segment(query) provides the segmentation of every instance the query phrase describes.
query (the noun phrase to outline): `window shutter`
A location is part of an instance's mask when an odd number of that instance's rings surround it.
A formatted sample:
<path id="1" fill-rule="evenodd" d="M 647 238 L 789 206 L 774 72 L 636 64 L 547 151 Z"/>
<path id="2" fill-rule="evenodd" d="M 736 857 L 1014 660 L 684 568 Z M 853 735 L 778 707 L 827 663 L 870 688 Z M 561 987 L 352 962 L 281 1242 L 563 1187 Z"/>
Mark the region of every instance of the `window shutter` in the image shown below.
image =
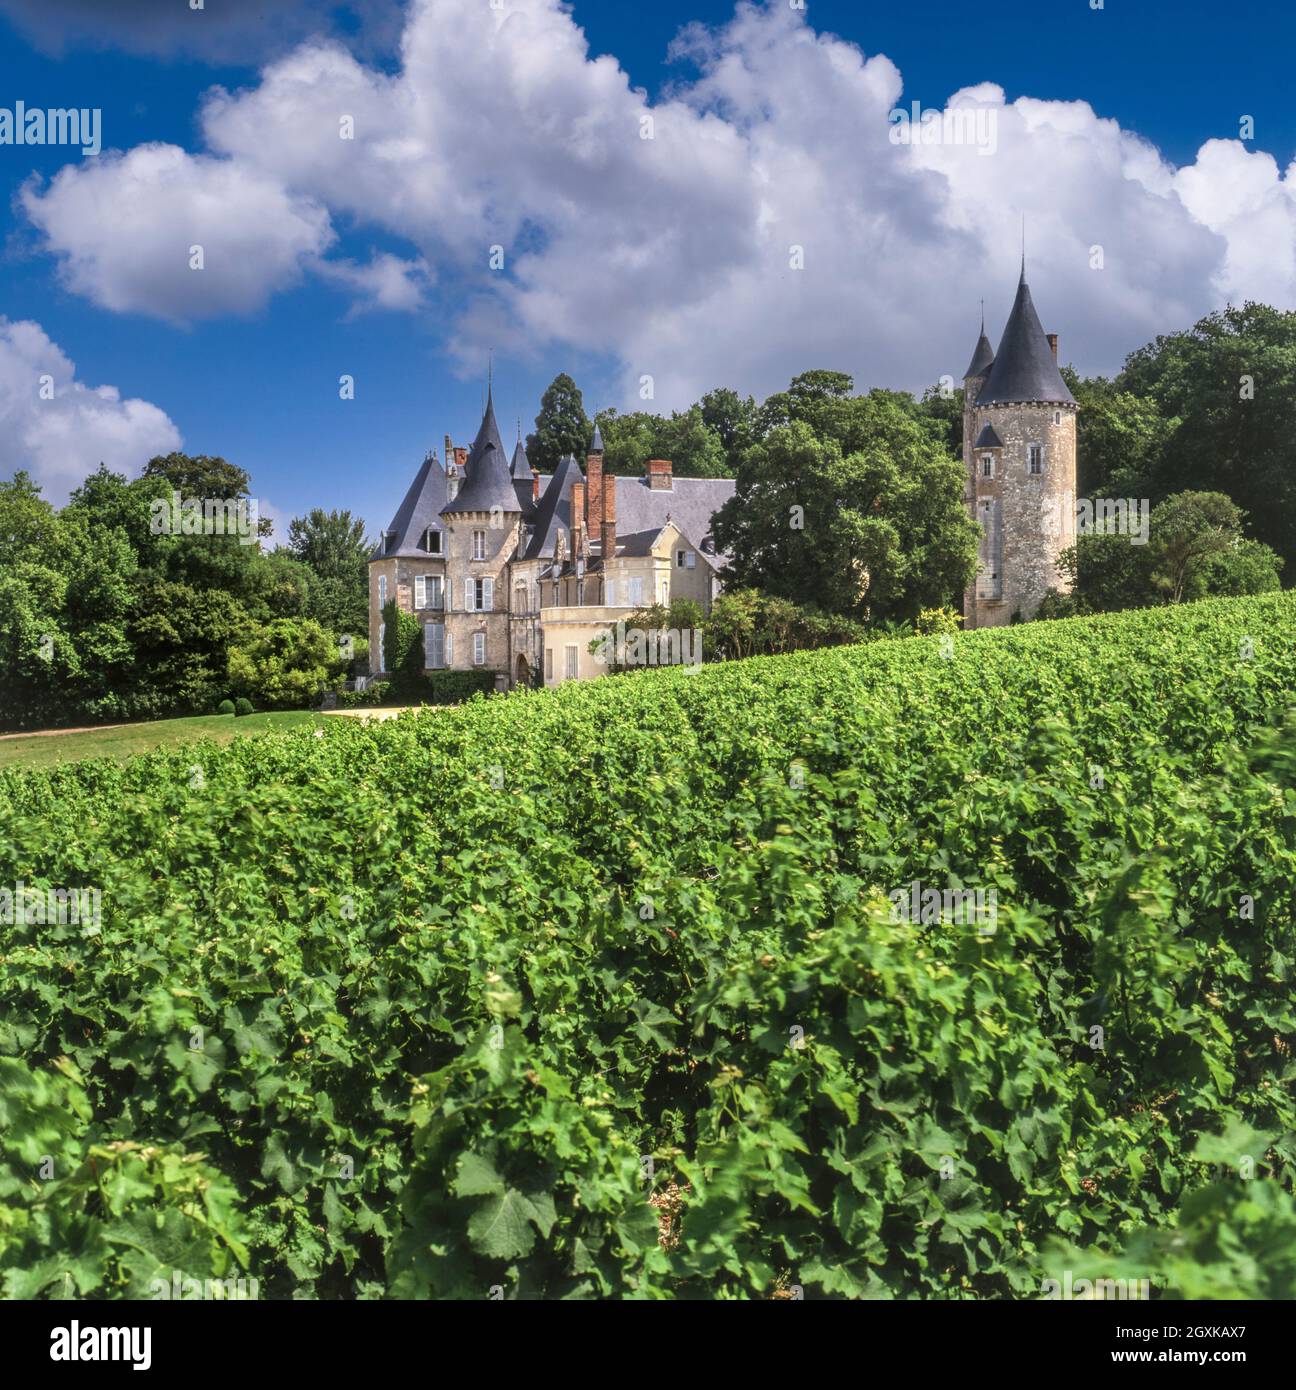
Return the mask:
<path id="1" fill-rule="evenodd" d="M 435 656 L 435 634 L 436 630 L 434 625 L 429 624 L 424 629 L 424 667 L 432 667 L 436 665 Z"/>
<path id="2" fill-rule="evenodd" d="M 426 576 L 419 575 L 415 577 L 415 606 L 419 609 L 426 607 Z"/>
<path id="3" fill-rule="evenodd" d="M 487 578 L 483 579 L 483 596 L 482 607 L 484 611 L 493 611 L 493 578 Z"/>
<path id="4" fill-rule="evenodd" d="M 454 656 L 454 636 L 452 632 L 447 632 L 445 635 L 444 645 L 445 657 L 445 665 L 449 667 L 453 666 Z"/>
<path id="5" fill-rule="evenodd" d="M 604 596 L 604 603 L 608 606 L 615 606 L 615 582 L 611 580 L 605 581 Z"/>
<path id="6" fill-rule="evenodd" d="M 465 579 L 465 610 L 472 611 L 475 607 L 475 581 L 471 578 Z"/>

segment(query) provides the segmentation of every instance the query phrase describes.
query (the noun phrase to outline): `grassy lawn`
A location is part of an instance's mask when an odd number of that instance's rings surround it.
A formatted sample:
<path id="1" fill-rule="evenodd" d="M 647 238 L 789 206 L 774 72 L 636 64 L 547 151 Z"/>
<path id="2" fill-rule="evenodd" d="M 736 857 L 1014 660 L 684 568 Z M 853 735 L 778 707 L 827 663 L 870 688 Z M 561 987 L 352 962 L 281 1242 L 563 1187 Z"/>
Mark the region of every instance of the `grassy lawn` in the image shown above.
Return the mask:
<path id="1" fill-rule="evenodd" d="M 321 723 L 320 715 L 309 711 L 285 711 L 244 716 L 212 715 L 136 723 L 85 732 L 24 735 L 0 739 L 0 768 L 11 766 L 40 767 L 98 757 L 124 759 L 138 753 L 204 738 L 227 741 L 237 736 Z"/>

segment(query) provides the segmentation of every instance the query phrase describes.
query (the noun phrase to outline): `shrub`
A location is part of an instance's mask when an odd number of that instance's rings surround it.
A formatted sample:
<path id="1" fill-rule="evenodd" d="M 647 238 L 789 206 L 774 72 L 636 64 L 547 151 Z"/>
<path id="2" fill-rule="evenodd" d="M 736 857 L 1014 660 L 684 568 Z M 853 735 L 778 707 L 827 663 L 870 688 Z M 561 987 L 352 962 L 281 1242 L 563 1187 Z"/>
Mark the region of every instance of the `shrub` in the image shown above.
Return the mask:
<path id="1" fill-rule="evenodd" d="M 335 720 L 324 739 L 306 731 L 0 777 L 0 884 L 98 886 L 102 922 L 0 925 L 0 1057 L 23 1063 L 0 1072 L 0 1201 L 25 1211 L 32 1201 L 27 1141 L 5 1148 L 8 1117 L 37 1109 L 66 1173 L 118 1144 L 194 1158 L 268 1297 L 477 1297 L 494 1283 L 521 1297 L 768 1297 L 789 1283 L 832 1297 L 1038 1297 L 1056 1238 L 1112 1261 L 1143 1232 L 1181 1234 L 1146 1245 L 1157 1292 L 1194 1295 L 1188 1251 L 1217 1252 L 1216 1288 L 1234 1275 L 1271 1297 L 1290 1290 L 1296 927 L 1296 725 L 1282 719 L 1296 681 L 1296 594 L 1282 593 L 981 632 L 934 637 L 639 674 L 381 723 Z M 7 1292 L 49 1292 L 29 1272 L 63 1268 L 74 1229 L 81 1287 L 119 1293 L 130 1285 L 100 1208 L 66 1189 L 66 1217 L 0 1221 L 0 1270 Z M 996 918 L 904 917 L 913 884 L 995 893 Z M 107 1195 L 150 1219 L 172 1199 L 167 1168 L 127 1174 Z M 1210 1191 L 1243 1125 L 1256 1189 Z M 56 1089 L 66 1057 L 85 1101 Z"/>
<path id="2" fill-rule="evenodd" d="M 240 697 L 235 703 L 234 711 L 237 716 L 246 716 L 254 713 L 254 707 L 251 701 L 244 697 Z"/>
<path id="3" fill-rule="evenodd" d="M 226 698 L 220 702 L 217 708 L 217 713 L 221 715 L 234 715 L 236 711 L 235 704 L 233 700 Z"/>

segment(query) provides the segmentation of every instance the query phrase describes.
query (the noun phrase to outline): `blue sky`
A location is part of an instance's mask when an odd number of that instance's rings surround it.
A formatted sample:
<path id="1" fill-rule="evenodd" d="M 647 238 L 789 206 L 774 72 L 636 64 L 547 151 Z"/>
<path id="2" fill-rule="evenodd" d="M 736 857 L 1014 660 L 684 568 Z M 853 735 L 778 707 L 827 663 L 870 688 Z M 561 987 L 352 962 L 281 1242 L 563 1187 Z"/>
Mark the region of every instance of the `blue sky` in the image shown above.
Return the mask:
<path id="1" fill-rule="evenodd" d="M 915 388 L 964 367 L 982 294 L 993 339 L 1009 306 L 1020 214 L 1028 215 L 1034 297 L 1078 368 L 1112 372 L 1126 352 L 1230 299 L 1256 296 L 1290 309 L 1296 280 L 1296 200 L 1286 173 L 1296 151 L 1288 72 L 1296 26 L 1289 4 L 1107 3 L 886 6 L 811 0 L 803 14 L 752 12 L 739 24 L 732 4 L 598 0 L 504 0 L 520 17 L 487 39 L 488 0 L 428 0 L 415 20 L 391 0 L 358 0 L 357 10 L 286 2 L 270 35 L 251 4 L 193 17 L 168 0 L 125 2 L 105 19 L 85 0 L 0 0 L 0 105 L 102 107 L 104 178 L 91 182 L 75 149 L 0 146 L 0 318 L 40 325 L 0 358 L 0 474 L 31 466 L 57 500 L 86 462 L 105 456 L 122 467 L 171 431 L 187 451 L 219 453 L 249 470 L 263 502 L 284 518 L 313 505 L 352 507 L 375 529 L 387 521 L 426 447 L 470 439 L 480 413 L 482 357 L 492 347 L 501 424 L 529 429 L 545 384 L 561 369 L 575 374 L 590 408 L 638 406 L 636 386 L 651 368 L 657 409 L 681 405 L 716 384 L 763 396 L 809 366 L 850 369 L 859 384 Z M 954 93 L 986 82 L 1003 89 L 977 98 L 1003 115 L 996 158 L 933 156 L 919 171 L 886 143 L 886 115 L 895 99 L 941 108 Z M 346 176 L 310 154 L 319 93 L 336 81 L 364 110 L 365 135 L 407 138 Z M 75 390 L 69 370 L 58 427 L 23 401 L 29 378 L 51 353 L 71 360 L 79 386 L 116 388 L 118 403 Z M 192 234 L 228 267 L 199 294 L 156 267 Z M 640 175 L 630 124 L 656 111 L 664 160 Z M 324 30 L 353 55 L 344 73 L 300 59 L 299 45 Z M 133 162 L 151 141 L 178 148 L 166 170 Z M 201 118 L 205 94 L 218 85 L 233 95 L 216 117 Z M 485 269 L 494 237 L 507 245 L 503 277 Z M 366 271 L 388 256 L 390 304 Z M 785 250 L 805 245 L 806 276 L 788 275 Z M 394 43 L 407 21 L 416 40 L 403 63 Z M 355 375 L 356 400 L 337 399 L 341 373 Z M 1108 259 L 1100 277 L 1085 260 L 1095 242 Z M 248 201 L 222 223 L 219 211 L 246 188 Z M 273 90 L 264 69 L 294 63 Z M 1254 138 L 1238 142 L 1241 116 L 1254 117 Z"/>

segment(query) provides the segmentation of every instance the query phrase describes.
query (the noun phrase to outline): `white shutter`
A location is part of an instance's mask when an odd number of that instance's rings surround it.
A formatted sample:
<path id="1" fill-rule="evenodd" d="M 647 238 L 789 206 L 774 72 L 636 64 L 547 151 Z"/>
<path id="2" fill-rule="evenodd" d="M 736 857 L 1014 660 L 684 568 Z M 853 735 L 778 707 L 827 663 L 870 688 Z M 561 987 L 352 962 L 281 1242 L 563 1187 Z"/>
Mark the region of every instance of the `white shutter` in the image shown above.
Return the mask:
<path id="1" fill-rule="evenodd" d="M 483 596 L 482 607 L 483 611 L 493 611 L 493 588 L 494 582 L 493 578 L 486 577 L 483 581 Z"/>
<path id="2" fill-rule="evenodd" d="M 474 665 L 480 665 L 484 664 L 485 658 L 485 633 L 478 632 L 473 634 L 473 659 Z"/>
<path id="3" fill-rule="evenodd" d="M 380 623 L 378 637 L 378 648 L 375 661 L 371 663 L 372 669 L 377 672 L 382 672 L 384 668 L 383 664 L 384 660 L 383 652 L 385 644 L 385 623 Z"/>
<path id="4" fill-rule="evenodd" d="M 642 590 L 643 582 L 641 577 L 634 577 L 629 580 L 629 604 L 634 607 L 642 606 L 643 594 Z"/>
<path id="5" fill-rule="evenodd" d="M 611 580 L 606 580 L 604 588 L 604 604 L 607 606 L 615 606 L 616 602 L 615 593 L 615 582 Z"/>
<path id="6" fill-rule="evenodd" d="M 475 610 L 475 581 L 471 578 L 465 579 L 465 610 L 470 611 Z"/>
<path id="7" fill-rule="evenodd" d="M 453 632 L 447 632 L 445 635 L 444 649 L 445 653 L 445 666 L 448 668 L 453 666 L 454 656 L 454 637 Z"/>
<path id="8" fill-rule="evenodd" d="M 424 667 L 433 667 L 437 664 L 435 658 L 436 637 L 435 639 L 436 625 L 428 624 L 424 629 Z"/>
<path id="9" fill-rule="evenodd" d="M 419 575 L 415 577 L 415 608 L 420 609 L 426 607 L 426 576 Z"/>
<path id="10" fill-rule="evenodd" d="M 696 553 L 692 551 L 688 551 L 686 558 L 686 569 L 696 569 Z"/>

